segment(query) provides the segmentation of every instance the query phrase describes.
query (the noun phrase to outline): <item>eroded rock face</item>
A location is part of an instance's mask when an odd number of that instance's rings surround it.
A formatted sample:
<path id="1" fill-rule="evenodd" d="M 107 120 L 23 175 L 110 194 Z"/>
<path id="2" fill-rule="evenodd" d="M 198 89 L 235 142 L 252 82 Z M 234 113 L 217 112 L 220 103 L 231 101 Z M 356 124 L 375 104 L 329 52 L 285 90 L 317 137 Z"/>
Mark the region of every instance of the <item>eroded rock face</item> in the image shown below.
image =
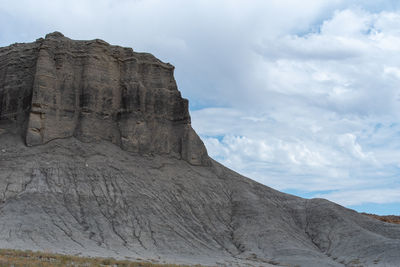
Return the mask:
<path id="1" fill-rule="evenodd" d="M 124 151 L 107 141 L 84 143 L 75 138 L 59 139 L 40 146 L 27 147 L 14 135 L 6 133 L 0 134 L 0 248 L 8 248 L 94 256 L 165 261 L 170 263 L 201 264 L 212 266 L 283 266 L 321 267 L 366 266 L 398 267 L 400 260 L 400 225 L 381 222 L 322 199 L 307 200 L 279 192 L 241 176 L 212 161 L 209 167 L 191 165 L 185 161 L 163 156 L 146 157 Z"/>
<path id="2" fill-rule="evenodd" d="M 16 45 L 0 49 L 0 99 L 1 103 L 0 114 L 2 120 L 17 122 L 28 146 L 40 145 L 55 139 L 75 136 L 82 141 L 108 140 L 125 150 L 145 154 L 168 154 L 185 160 L 195 165 L 208 165 L 209 161 L 205 147 L 191 127 L 187 100 L 182 98 L 173 76 L 174 67 L 161 61 L 147 53 L 135 53 L 132 49 L 110 45 L 102 40 L 84 41 L 76 41 L 65 37 L 60 33 L 56 32 L 47 35 L 45 39 L 39 39 L 34 43 Z"/>
<path id="3" fill-rule="evenodd" d="M 0 124 L 7 124 L 11 123 L 20 130 L 25 126 L 27 115 L 30 110 L 32 94 L 32 89 L 35 76 L 36 62 L 39 51 L 40 43 L 36 42 L 35 43 L 25 44 L 16 44 L 6 47 L 0 48 Z"/>

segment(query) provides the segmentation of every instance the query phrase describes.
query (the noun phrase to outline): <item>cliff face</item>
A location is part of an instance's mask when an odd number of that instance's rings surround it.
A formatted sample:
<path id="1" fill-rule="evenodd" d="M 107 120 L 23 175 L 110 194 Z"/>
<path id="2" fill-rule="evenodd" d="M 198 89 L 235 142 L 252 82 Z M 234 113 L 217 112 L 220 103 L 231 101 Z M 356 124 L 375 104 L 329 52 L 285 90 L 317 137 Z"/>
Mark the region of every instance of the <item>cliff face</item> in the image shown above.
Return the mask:
<path id="1" fill-rule="evenodd" d="M 125 150 L 142 154 L 168 154 L 185 160 L 195 165 L 207 165 L 209 162 L 206 150 L 202 142 L 191 127 L 187 100 L 182 98 L 173 76 L 174 66 L 160 61 L 150 54 L 136 53 L 131 49 L 117 46 L 112 46 L 101 40 L 85 41 L 76 41 L 65 37 L 60 33 L 56 32 L 47 35 L 45 39 L 38 39 L 35 43 L 14 45 L 0 50 L 0 99 L 1 103 L 0 116 L 2 120 L 16 122 L 28 146 L 40 145 L 55 139 L 74 136 L 82 141 L 105 140 L 110 141 Z"/>
<path id="2" fill-rule="evenodd" d="M 26 44 L 16 44 L 6 47 L 0 48 L 0 124 L 7 124 L 12 123 L 14 127 L 20 130 L 24 128 L 31 105 L 33 83 L 34 83 L 36 64 L 40 45 L 39 41 L 34 43 Z"/>

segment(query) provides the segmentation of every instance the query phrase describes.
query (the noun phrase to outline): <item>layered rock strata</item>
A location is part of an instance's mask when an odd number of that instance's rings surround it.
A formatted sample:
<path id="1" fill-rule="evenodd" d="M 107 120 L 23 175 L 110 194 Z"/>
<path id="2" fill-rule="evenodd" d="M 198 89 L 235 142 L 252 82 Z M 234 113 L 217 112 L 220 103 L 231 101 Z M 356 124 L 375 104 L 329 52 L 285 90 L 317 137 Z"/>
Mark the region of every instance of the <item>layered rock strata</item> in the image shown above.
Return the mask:
<path id="1" fill-rule="evenodd" d="M 75 136 L 82 141 L 105 140 L 110 141 L 125 150 L 142 154 L 166 154 L 183 159 L 195 165 L 207 165 L 209 161 L 204 145 L 192 128 L 188 108 L 188 101 L 182 98 L 173 76 L 174 67 L 159 60 L 150 54 L 133 52 L 131 48 L 112 46 L 102 40 L 84 41 L 77 41 L 64 37 L 61 33 L 55 32 L 30 44 L 19 44 L 0 49 L 0 119 L 17 123 L 28 146 L 40 145 L 55 139 Z"/>

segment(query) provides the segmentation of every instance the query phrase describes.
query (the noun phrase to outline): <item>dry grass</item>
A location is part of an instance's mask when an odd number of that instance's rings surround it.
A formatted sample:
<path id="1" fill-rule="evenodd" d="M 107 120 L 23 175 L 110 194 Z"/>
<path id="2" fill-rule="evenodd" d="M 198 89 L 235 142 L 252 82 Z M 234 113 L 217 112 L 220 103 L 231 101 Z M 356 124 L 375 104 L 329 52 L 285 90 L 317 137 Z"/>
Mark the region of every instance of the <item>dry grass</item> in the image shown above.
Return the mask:
<path id="1" fill-rule="evenodd" d="M 110 258 L 90 258 L 58 254 L 54 254 L 41 252 L 24 251 L 5 249 L 0 249 L 0 267 L 6 266 L 21 267 L 40 267 L 75 266 L 94 267 L 100 266 L 107 267 L 105 266 L 120 267 L 185 267 L 185 265 L 165 264 L 145 262 L 136 262 L 124 260 L 117 260 Z"/>
<path id="2" fill-rule="evenodd" d="M 383 216 L 376 215 L 374 214 L 362 213 L 362 214 L 379 220 L 390 223 L 399 224 L 400 224 L 400 216 L 391 215 Z"/>

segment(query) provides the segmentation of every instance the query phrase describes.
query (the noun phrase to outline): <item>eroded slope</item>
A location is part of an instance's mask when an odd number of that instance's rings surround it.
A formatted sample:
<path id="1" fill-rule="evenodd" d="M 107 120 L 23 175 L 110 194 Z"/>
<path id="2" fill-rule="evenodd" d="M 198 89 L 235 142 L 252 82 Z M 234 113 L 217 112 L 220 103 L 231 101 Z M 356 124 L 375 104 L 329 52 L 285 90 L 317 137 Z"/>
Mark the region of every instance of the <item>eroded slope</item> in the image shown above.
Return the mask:
<path id="1" fill-rule="evenodd" d="M 0 239 L 0 246 L 6 248 L 29 249 L 98 256 L 161 258 L 175 262 L 213 264 L 219 262 L 243 264 L 251 259 L 256 264 L 279 263 L 306 266 L 335 266 L 358 261 L 366 266 L 379 262 L 393 267 L 399 261 L 400 229 L 398 225 L 383 223 L 358 214 L 325 200 L 306 200 L 278 192 L 241 176 L 214 162 L 211 167 L 193 166 L 184 161 L 164 156 L 145 157 L 127 152 L 108 142 L 83 143 L 73 138 L 52 141 L 45 145 L 28 148 L 15 135 L 4 133 L 0 137 L 2 149 L 0 156 L 0 191 L 2 196 Z"/>

